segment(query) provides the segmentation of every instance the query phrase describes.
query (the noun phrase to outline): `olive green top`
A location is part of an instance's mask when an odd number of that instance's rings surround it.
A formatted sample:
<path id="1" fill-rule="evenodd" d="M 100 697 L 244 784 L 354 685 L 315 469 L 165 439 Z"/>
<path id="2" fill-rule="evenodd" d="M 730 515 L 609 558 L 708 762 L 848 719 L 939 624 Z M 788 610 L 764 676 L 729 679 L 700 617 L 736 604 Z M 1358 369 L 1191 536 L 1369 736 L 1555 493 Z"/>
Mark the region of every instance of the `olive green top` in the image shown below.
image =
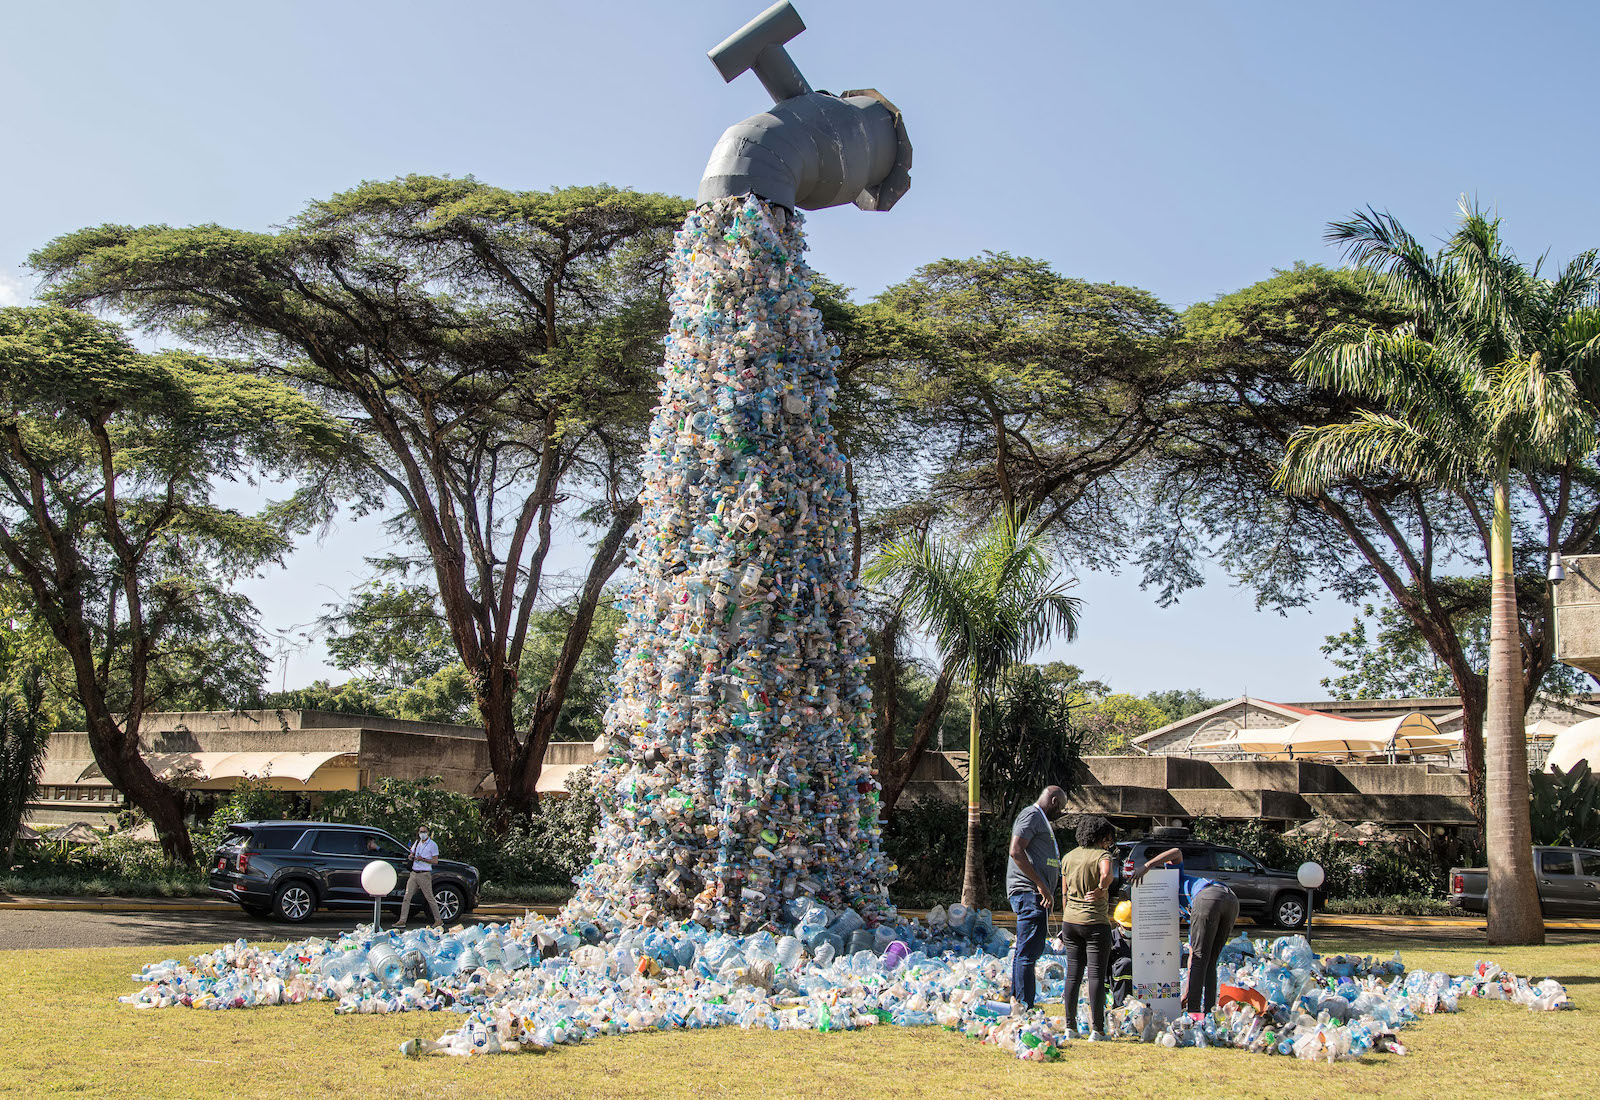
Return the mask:
<path id="1" fill-rule="evenodd" d="M 1079 847 L 1062 857 L 1062 884 L 1065 895 L 1063 910 L 1063 921 L 1075 924 L 1109 924 L 1107 897 L 1090 902 L 1085 896 L 1100 885 L 1100 862 L 1111 857 L 1108 850 L 1101 848 L 1085 848 Z"/>

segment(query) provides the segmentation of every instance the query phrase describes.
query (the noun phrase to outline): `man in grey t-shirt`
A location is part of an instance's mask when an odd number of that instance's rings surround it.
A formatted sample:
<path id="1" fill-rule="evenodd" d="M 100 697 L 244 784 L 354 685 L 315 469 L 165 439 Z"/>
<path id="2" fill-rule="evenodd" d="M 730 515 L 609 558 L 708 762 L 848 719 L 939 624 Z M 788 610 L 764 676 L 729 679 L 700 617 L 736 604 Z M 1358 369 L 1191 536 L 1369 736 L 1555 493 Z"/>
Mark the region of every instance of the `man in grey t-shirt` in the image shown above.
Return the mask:
<path id="1" fill-rule="evenodd" d="M 1013 825 L 1006 879 L 1009 904 L 1017 916 L 1017 941 L 1013 961 L 1012 1000 L 1024 1008 L 1032 1008 L 1036 998 L 1035 964 L 1044 951 L 1047 937 L 1048 914 L 1060 880 L 1061 858 L 1049 817 L 1059 815 L 1066 806 L 1066 794 L 1059 786 L 1049 786 L 1042 791 L 1040 797 L 1019 814 Z"/>

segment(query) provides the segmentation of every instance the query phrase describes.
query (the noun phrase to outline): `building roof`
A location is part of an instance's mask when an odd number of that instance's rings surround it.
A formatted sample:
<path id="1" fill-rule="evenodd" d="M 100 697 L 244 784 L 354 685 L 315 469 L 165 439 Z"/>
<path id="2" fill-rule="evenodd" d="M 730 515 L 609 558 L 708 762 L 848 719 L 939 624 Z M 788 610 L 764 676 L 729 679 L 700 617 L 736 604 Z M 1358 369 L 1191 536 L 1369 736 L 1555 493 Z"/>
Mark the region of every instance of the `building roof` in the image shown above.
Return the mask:
<path id="1" fill-rule="evenodd" d="M 1200 724 L 1214 716 L 1242 704 L 1276 713 L 1291 722 L 1307 716 L 1324 716 L 1319 712 L 1296 705 L 1288 705 L 1248 696 L 1240 696 L 1201 712 L 1183 718 L 1145 734 L 1131 739 L 1130 744 L 1137 746 L 1147 742 L 1157 741 L 1187 726 Z"/>

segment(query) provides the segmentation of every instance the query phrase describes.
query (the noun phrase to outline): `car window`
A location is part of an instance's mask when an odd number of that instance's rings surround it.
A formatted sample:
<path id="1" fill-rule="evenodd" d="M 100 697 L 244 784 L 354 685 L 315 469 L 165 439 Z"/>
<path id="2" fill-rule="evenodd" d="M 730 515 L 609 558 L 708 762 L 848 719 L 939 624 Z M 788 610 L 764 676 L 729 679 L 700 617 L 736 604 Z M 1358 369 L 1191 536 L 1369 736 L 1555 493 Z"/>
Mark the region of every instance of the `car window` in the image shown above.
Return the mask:
<path id="1" fill-rule="evenodd" d="M 1541 854 L 1541 867 L 1544 874 L 1553 875 L 1575 875 L 1574 853 L 1566 851 L 1549 851 Z"/>
<path id="2" fill-rule="evenodd" d="M 336 855 L 359 855 L 365 853 L 367 835 L 353 830 L 323 830 L 318 833 L 313 849 L 316 853 Z"/>
<path id="3" fill-rule="evenodd" d="M 248 830 L 234 829 L 229 832 L 218 846 L 218 851 L 235 851 L 244 847 L 253 835 Z"/>
<path id="4" fill-rule="evenodd" d="M 388 857 L 405 858 L 408 854 L 408 849 L 389 837 L 379 834 L 363 834 L 363 850 L 370 854 Z"/>
<path id="5" fill-rule="evenodd" d="M 1259 868 L 1255 861 L 1242 853 L 1222 849 L 1218 849 L 1212 853 L 1215 869 L 1220 871 L 1250 873 L 1256 873 Z"/>
<path id="6" fill-rule="evenodd" d="M 1182 850 L 1184 871 L 1193 872 L 1214 869 L 1213 850 L 1206 848 L 1184 846 Z"/>
<path id="7" fill-rule="evenodd" d="M 1582 873 L 1586 876 L 1600 878 L 1600 852 L 1586 851 L 1581 854 Z"/>
<path id="8" fill-rule="evenodd" d="M 293 849 L 305 830 L 294 828 L 264 828 L 256 831 L 252 847 L 257 850 L 286 850 Z"/>

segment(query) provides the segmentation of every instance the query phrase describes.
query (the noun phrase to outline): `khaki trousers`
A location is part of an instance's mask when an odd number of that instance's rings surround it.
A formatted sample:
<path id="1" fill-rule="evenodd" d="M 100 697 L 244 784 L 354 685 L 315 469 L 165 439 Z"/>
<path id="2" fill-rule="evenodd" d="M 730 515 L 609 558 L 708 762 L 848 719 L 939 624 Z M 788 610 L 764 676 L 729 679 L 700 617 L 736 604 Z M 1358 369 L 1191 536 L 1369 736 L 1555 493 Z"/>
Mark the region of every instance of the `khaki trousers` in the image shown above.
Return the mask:
<path id="1" fill-rule="evenodd" d="M 431 879 L 432 875 L 431 871 L 420 871 L 412 870 L 409 876 L 399 918 L 399 924 L 406 924 L 414 893 L 420 892 L 435 925 L 440 923 L 436 902 L 433 895 Z"/>

